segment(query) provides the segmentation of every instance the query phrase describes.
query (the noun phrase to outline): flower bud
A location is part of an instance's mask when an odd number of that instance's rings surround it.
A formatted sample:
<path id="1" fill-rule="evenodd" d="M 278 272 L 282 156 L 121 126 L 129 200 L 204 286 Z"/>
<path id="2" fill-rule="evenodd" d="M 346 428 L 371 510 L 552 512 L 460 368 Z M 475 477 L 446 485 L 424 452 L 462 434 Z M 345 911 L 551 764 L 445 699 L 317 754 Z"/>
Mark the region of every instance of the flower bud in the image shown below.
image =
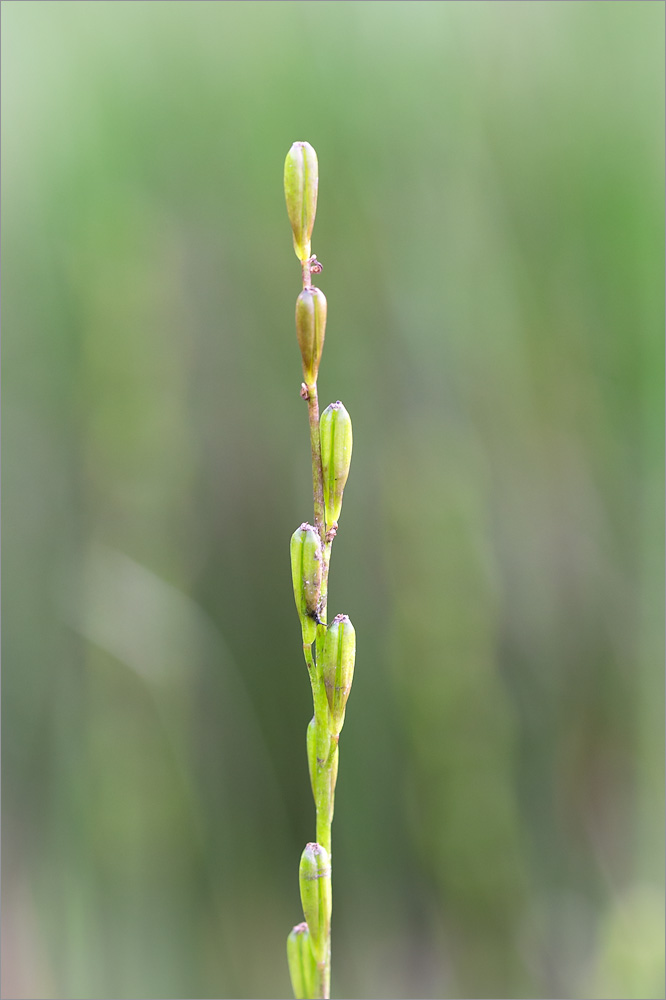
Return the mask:
<path id="1" fill-rule="evenodd" d="M 316 965 L 310 942 L 310 937 L 307 923 L 303 922 L 295 926 L 290 933 L 287 940 L 287 955 L 292 987 L 296 1000 L 306 1000 L 313 995 L 316 978 Z"/>
<path id="2" fill-rule="evenodd" d="M 314 286 L 303 290 L 298 297 L 296 305 L 296 331 L 301 352 L 304 378 L 307 385 L 312 385 L 316 380 L 323 348 L 325 333 L 327 310 L 327 303 L 323 292 Z"/>
<path id="3" fill-rule="evenodd" d="M 316 213 L 318 182 L 318 164 L 316 152 L 308 142 L 300 141 L 293 143 L 286 157 L 284 173 L 284 184 L 287 209 L 293 232 L 294 251 L 301 262 L 306 261 L 311 255 L 311 236 Z"/>
<path id="4" fill-rule="evenodd" d="M 356 647 L 355 629 L 347 615 L 337 615 L 327 628 L 322 653 L 322 670 L 330 712 L 333 735 L 339 735 L 344 723 L 346 704 L 352 684 L 354 668 Z"/>
<path id="5" fill-rule="evenodd" d="M 310 943 L 315 960 L 319 964 L 325 960 L 329 933 L 332 901 L 331 894 L 331 872 L 329 856 L 325 848 L 317 843 L 309 843 L 304 850 L 301 859 L 299 872 L 301 900 L 310 935 Z"/>
<path id="6" fill-rule="evenodd" d="M 322 570 L 322 558 L 320 537 L 316 529 L 308 523 L 303 523 L 292 535 L 290 549 L 293 586 L 296 605 L 301 622 L 304 644 L 311 645 L 316 636 L 316 625 L 320 601 Z"/>
<path id="7" fill-rule="evenodd" d="M 328 528 L 338 521 L 340 515 L 344 488 L 347 480 L 351 461 L 352 447 L 352 426 L 349 414 L 341 402 L 337 401 L 326 408 L 320 417 L 320 434 L 326 522 Z"/>

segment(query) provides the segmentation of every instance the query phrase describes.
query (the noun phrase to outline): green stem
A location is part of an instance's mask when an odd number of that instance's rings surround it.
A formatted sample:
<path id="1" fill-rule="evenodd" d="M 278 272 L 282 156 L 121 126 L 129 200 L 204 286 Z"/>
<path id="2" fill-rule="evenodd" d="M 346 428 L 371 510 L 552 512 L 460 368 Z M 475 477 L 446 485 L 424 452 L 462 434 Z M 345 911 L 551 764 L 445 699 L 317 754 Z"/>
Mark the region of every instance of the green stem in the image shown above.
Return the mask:
<path id="1" fill-rule="evenodd" d="M 312 464 L 314 509 L 314 525 L 319 533 L 323 547 L 325 542 L 325 518 L 323 476 L 321 457 L 321 451 L 317 387 L 316 382 L 311 385 L 306 386 L 310 432 Z"/>
<path id="2" fill-rule="evenodd" d="M 316 814 L 316 842 L 325 848 L 331 857 L 331 830 L 335 781 L 337 776 L 337 740 L 330 735 L 329 709 L 323 676 L 313 657 L 311 645 L 304 644 L 303 650 L 311 682 L 314 706 L 315 740 L 317 761 L 313 779 Z M 330 930 L 324 961 L 317 965 L 316 997 L 325 1000 L 330 996 L 330 954 Z M 317 627 L 317 647 L 320 651 L 326 630 L 324 625 Z"/>
<path id="3" fill-rule="evenodd" d="M 331 854 L 331 829 L 335 781 L 337 776 L 337 741 L 330 736 L 329 710 L 324 680 L 318 665 L 321 661 L 321 651 L 326 630 L 325 625 L 318 625 L 316 643 L 316 663 L 313 658 L 311 646 L 304 645 L 304 652 L 312 687 L 317 755 L 317 765 L 313 783 L 316 812 L 316 841 Z M 332 540 L 326 539 L 326 529 L 322 461 L 321 456 L 320 421 L 316 381 L 304 389 L 303 394 L 307 400 L 311 447 L 314 511 L 314 525 L 321 538 L 323 563 L 319 617 L 326 622 L 327 606 L 328 573 Z M 331 953 L 329 932 L 325 960 L 317 965 L 316 997 L 325 1000 L 330 997 L 330 971 Z M 303 288 L 311 288 L 311 261 L 302 261 Z"/>
<path id="4" fill-rule="evenodd" d="M 309 667 L 312 684 L 315 719 L 315 735 L 317 750 L 317 763 L 315 779 L 316 839 L 328 852 L 331 859 L 331 827 L 333 814 L 335 781 L 337 777 L 337 741 L 330 736 L 329 711 L 324 680 L 320 667 L 323 644 L 326 633 L 326 625 L 317 625 L 316 646 L 317 663 L 314 673 Z M 326 529 L 317 388 L 316 383 L 308 389 L 308 401 L 311 441 L 315 527 L 319 532 L 322 543 L 322 568 L 321 597 L 319 613 L 321 620 L 327 622 L 327 605 L 328 577 L 332 540 L 326 539 Z M 318 997 L 328 1000 L 330 994 L 331 945 L 329 930 L 325 959 L 318 967 Z"/>
<path id="5" fill-rule="evenodd" d="M 335 753 L 337 741 L 330 733 L 330 722 L 328 701 L 323 677 L 314 660 L 311 647 L 305 643 L 303 648 L 312 688 L 314 711 L 316 755 L 316 768 L 313 780 L 316 812 L 316 841 L 330 853 L 331 849 L 331 830 L 333 803 Z M 324 627 L 320 626 L 321 630 L 325 631 Z"/>
<path id="6" fill-rule="evenodd" d="M 301 896 L 307 921 L 314 923 L 305 939 L 303 927 L 295 928 L 287 946 L 295 996 L 307 996 L 308 1000 L 328 1000 L 330 993 L 330 918 L 331 908 L 330 875 L 331 831 L 337 774 L 339 726 L 333 724 L 323 671 L 323 654 L 328 642 L 326 625 L 328 580 L 331 546 L 337 525 L 332 525 L 327 532 L 321 445 L 321 430 L 316 379 L 325 330 L 326 300 L 322 292 L 312 287 L 312 275 L 321 272 L 321 266 L 311 251 L 310 239 L 316 209 L 318 174 L 316 153 L 307 142 L 293 143 L 286 159 L 284 177 L 286 202 L 292 229 L 295 250 L 301 264 L 303 290 L 297 300 L 296 321 L 305 381 L 301 384 L 301 397 L 307 401 L 310 432 L 314 510 L 314 528 L 321 541 L 306 575 L 302 564 L 300 584 L 292 555 L 292 570 L 295 580 L 294 587 L 304 639 L 312 640 L 314 621 L 316 625 L 315 642 L 304 642 L 303 649 L 312 687 L 314 718 L 308 727 L 306 746 L 316 811 L 316 844 L 308 844 L 301 858 Z M 308 967 L 309 977 L 298 964 L 298 949 L 307 943 L 312 963 Z M 307 584 L 316 596 L 317 605 L 310 599 L 304 612 L 300 591 Z M 313 877 L 326 880 L 310 884 Z M 314 558 L 321 558 L 321 567 L 314 563 Z M 315 311 L 310 315 L 307 310 L 312 306 Z M 305 612 L 312 620 L 305 620 Z"/>
<path id="7" fill-rule="evenodd" d="M 320 616 L 323 621 L 327 621 L 327 608 L 328 586 L 328 581 L 332 544 L 333 539 L 325 535 L 324 542 L 322 547 L 323 561 L 322 567 L 321 596 L 321 605 Z"/>
<path id="8" fill-rule="evenodd" d="M 304 288 L 311 288 L 311 259 L 309 258 L 301 261 L 303 285 Z"/>

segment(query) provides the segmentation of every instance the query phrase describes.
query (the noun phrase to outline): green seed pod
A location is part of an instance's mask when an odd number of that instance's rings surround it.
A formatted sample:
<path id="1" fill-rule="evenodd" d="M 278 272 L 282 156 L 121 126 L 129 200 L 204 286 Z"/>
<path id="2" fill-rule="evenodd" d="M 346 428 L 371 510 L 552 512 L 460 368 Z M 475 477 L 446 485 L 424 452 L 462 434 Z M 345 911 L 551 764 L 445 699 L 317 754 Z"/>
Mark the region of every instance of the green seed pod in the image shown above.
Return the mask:
<path id="1" fill-rule="evenodd" d="M 323 292 L 315 287 L 305 289 L 299 294 L 296 305 L 296 331 L 301 352 L 304 378 L 307 385 L 312 385 L 316 380 L 323 348 L 325 333 L 327 310 L 327 303 Z"/>
<path id="2" fill-rule="evenodd" d="M 300 617 L 304 644 L 311 645 L 316 636 L 316 625 L 320 601 L 322 570 L 322 558 L 320 537 L 316 529 L 308 523 L 303 523 L 292 535 L 290 549 L 293 586 L 296 605 Z"/>
<path id="3" fill-rule="evenodd" d="M 330 710 L 332 731 L 333 735 L 339 735 L 344 723 L 346 704 L 353 679 L 356 645 L 355 630 L 349 618 L 345 615 L 337 615 L 327 628 L 322 655 L 322 671 Z"/>
<path id="4" fill-rule="evenodd" d="M 299 871 L 301 898 L 304 913 L 310 934 L 310 943 L 316 962 L 320 963 L 325 960 L 329 933 L 332 901 L 331 896 L 331 872 L 329 856 L 325 848 L 317 843 L 309 843 L 304 850 L 301 858 Z"/>
<path id="5" fill-rule="evenodd" d="M 287 940 L 287 955 L 292 987 L 296 1000 L 305 1000 L 313 996 L 316 979 L 316 965 L 310 942 L 310 937 L 307 923 L 303 922 L 295 926 L 290 933 Z"/>
<path id="6" fill-rule="evenodd" d="M 292 144 L 286 158 L 284 172 L 284 184 L 287 209 L 292 228 L 295 253 L 301 262 L 308 260 L 311 255 L 311 238 L 316 212 L 318 184 L 318 164 L 316 152 L 308 142 L 299 141 Z"/>
<path id="7" fill-rule="evenodd" d="M 341 510 L 344 488 L 348 477 L 352 452 L 352 426 L 349 414 L 341 402 L 337 401 L 326 408 L 320 417 L 320 435 L 325 507 L 327 528 L 331 528 L 338 521 Z"/>

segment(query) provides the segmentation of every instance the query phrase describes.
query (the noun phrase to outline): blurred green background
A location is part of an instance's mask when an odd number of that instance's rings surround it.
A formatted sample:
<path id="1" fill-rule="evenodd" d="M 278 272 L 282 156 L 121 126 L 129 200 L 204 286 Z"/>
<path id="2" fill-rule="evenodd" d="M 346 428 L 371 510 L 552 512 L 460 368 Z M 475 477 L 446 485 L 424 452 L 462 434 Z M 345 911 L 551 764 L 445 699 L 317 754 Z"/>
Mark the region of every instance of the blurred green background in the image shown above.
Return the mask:
<path id="1" fill-rule="evenodd" d="M 313 242 L 330 311 L 319 398 L 343 400 L 354 420 L 355 452 L 332 566 L 330 612 L 348 612 L 359 634 L 356 676 L 342 740 L 334 838 L 333 996 L 362 998 L 663 998 L 663 274 L 664 4 L 645 2 L 6 2 L 2 4 L 2 160 L 4 355 L 4 712 L 3 996 L 14 998 L 277 998 L 290 996 L 284 949 L 287 932 L 301 917 L 297 879 L 299 853 L 315 831 L 304 744 L 311 699 L 289 579 L 288 537 L 311 513 L 308 431 L 292 312 L 301 281 L 281 191 L 283 160 L 292 140 L 308 139 L 320 155 L 320 203 Z"/>

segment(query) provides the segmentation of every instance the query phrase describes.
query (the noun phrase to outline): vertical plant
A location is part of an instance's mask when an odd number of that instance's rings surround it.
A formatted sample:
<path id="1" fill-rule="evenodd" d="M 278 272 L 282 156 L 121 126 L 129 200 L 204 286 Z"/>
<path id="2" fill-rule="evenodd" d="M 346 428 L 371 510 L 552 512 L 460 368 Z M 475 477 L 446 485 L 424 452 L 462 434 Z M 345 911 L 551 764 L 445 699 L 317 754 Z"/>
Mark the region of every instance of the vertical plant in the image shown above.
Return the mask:
<path id="1" fill-rule="evenodd" d="M 304 521 L 292 536 L 290 550 L 294 593 L 302 631 L 303 652 L 312 687 L 314 714 L 307 728 L 306 742 L 309 771 L 316 812 L 316 841 L 307 844 L 300 860 L 299 877 L 304 919 L 288 935 L 287 952 L 292 985 L 296 999 L 329 998 L 331 955 L 331 831 L 338 766 L 338 743 L 353 675 L 356 643 L 354 629 L 347 615 L 338 615 L 327 625 L 327 594 L 331 549 L 336 534 L 352 453 L 352 430 L 350 417 L 341 401 L 330 404 L 320 416 L 317 391 L 317 379 L 325 336 L 327 304 L 323 291 L 312 285 L 311 275 L 321 273 L 321 265 L 311 251 L 311 238 L 316 212 L 318 185 L 318 163 L 315 151 L 308 142 L 294 142 L 287 156 L 284 173 L 285 198 L 292 228 L 295 253 L 301 263 L 303 287 L 296 301 L 296 331 L 302 357 L 303 379 L 300 396 L 307 401 L 310 431 L 314 508 L 314 525 Z"/>

